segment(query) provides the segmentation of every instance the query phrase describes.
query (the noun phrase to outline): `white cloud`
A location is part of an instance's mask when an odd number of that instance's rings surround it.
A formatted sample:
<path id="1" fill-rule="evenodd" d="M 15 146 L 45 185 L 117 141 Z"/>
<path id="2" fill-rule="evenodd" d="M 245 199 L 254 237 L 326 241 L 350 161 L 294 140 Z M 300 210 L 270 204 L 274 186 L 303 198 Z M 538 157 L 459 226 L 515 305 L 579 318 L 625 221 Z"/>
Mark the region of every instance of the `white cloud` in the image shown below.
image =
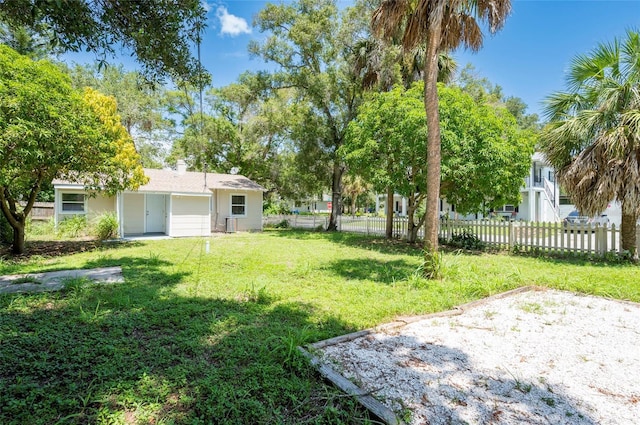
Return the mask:
<path id="1" fill-rule="evenodd" d="M 251 34 L 251 29 L 245 19 L 228 13 L 227 9 L 223 6 L 219 6 L 217 10 L 217 17 L 219 18 L 221 25 L 221 35 L 227 34 L 231 36 L 237 36 L 241 34 Z"/>
<path id="2" fill-rule="evenodd" d="M 212 9 L 211 5 L 206 1 L 208 0 L 202 0 L 200 1 L 201 5 L 207 14 Z"/>

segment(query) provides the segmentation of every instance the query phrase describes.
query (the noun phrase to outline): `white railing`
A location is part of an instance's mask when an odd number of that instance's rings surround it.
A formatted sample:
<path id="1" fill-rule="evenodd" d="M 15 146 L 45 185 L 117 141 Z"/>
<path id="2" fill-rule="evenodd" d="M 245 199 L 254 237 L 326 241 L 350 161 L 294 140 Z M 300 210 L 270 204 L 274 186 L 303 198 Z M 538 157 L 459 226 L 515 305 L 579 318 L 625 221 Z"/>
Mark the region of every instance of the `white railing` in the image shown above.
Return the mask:
<path id="1" fill-rule="evenodd" d="M 539 188 L 543 187 L 544 183 L 542 179 L 540 179 L 534 178 L 532 182 L 531 177 L 530 178 L 529 176 L 524 178 L 525 182 L 525 188 L 530 188 L 532 187 Z"/>
<path id="2" fill-rule="evenodd" d="M 544 183 L 544 189 L 548 202 L 550 206 L 553 210 L 556 221 L 560 221 L 558 204 L 557 206 L 554 192 L 555 188 L 547 178 L 543 179 Z"/>
<path id="3" fill-rule="evenodd" d="M 565 227 L 560 223 L 536 223 L 513 221 L 487 220 L 453 220 L 449 219 L 440 221 L 439 237 L 447 243 L 464 231 L 470 232 L 489 246 L 522 251 L 566 252 L 592 253 L 602 255 L 610 251 L 621 252 L 621 240 L 620 229 L 614 225 L 606 226 L 583 224 Z M 386 219 L 382 217 L 362 217 L 340 216 L 338 220 L 338 231 L 384 236 L 386 227 Z M 328 215 L 280 215 L 276 216 L 264 216 L 263 225 L 276 225 L 286 220 L 289 227 L 308 229 L 326 229 L 329 221 Z M 406 238 L 408 218 L 396 217 L 393 221 L 393 237 Z M 419 229 L 418 238 L 424 238 L 423 228 Z M 637 232 L 638 246 L 640 246 L 640 225 Z"/>

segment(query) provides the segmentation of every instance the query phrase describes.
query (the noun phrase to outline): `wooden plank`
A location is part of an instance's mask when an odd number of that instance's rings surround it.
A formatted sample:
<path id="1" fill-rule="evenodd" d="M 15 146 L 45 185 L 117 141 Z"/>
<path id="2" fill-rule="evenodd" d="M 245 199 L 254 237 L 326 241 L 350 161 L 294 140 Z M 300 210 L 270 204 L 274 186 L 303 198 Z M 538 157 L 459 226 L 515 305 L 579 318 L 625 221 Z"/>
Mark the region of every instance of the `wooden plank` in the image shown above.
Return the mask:
<path id="1" fill-rule="evenodd" d="M 315 349 L 320 349 L 328 346 L 350 341 L 357 338 L 365 336 L 371 333 L 373 330 L 364 330 L 355 332 L 343 335 L 325 340 L 314 343 L 309 345 Z"/>
<path id="2" fill-rule="evenodd" d="M 357 386 L 326 364 L 322 363 L 318 357 L 314 356 L 303 348 L 298 346 L 298 349 L 310 362 L 323 377 L 331 382 L 337 387 L 346 393 L 353 396 L 366 408 L 378 418 L 388 425 L 401 425 L 405 423 L 397 417 L 394 412 L 382 404 L 368 393 Z"/>

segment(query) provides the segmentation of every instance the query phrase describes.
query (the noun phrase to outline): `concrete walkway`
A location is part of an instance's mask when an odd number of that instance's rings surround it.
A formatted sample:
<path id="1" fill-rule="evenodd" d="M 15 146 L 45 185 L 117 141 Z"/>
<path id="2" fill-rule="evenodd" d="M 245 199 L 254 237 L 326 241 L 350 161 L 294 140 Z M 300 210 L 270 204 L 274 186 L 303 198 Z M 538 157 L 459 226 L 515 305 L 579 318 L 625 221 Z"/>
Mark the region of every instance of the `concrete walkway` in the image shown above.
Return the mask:
<path id="1" fill-rule="evenodd" d="M 70 270 L 40 273 L 33 273 L 17 275 L 10 275 L 0 276 L 0 294 L 7 293 L 36 292 L 54 291 L 62 289 L 68 279 L 74 279 L 79 278 L 86 279 L 95 283 L 105 284 L 120 283 L 125 282 L 122 274 L 122 270 L 120 266 L 108 267 L 92 269 Z"/>

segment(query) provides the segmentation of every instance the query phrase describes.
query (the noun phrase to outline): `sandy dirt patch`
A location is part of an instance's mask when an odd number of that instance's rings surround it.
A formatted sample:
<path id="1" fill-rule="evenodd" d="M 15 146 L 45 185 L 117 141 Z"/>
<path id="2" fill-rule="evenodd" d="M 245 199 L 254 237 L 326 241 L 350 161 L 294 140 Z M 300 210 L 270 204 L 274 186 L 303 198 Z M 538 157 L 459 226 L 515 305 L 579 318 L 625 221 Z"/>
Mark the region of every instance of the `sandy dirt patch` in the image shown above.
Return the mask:
<path id="1" fill-rule="evenodd" d="M 640 305 L 636 304 L 551 290 L 534 290 L 491 299 L 467 308 L 461 314 L 447 317 L 428 317 L 403 326 L 380 328 L 374 332 L 318 349 L 315 354 L 324 363 L 379 400 L 402 421 L 415 424 L 640 424 Z"/>

